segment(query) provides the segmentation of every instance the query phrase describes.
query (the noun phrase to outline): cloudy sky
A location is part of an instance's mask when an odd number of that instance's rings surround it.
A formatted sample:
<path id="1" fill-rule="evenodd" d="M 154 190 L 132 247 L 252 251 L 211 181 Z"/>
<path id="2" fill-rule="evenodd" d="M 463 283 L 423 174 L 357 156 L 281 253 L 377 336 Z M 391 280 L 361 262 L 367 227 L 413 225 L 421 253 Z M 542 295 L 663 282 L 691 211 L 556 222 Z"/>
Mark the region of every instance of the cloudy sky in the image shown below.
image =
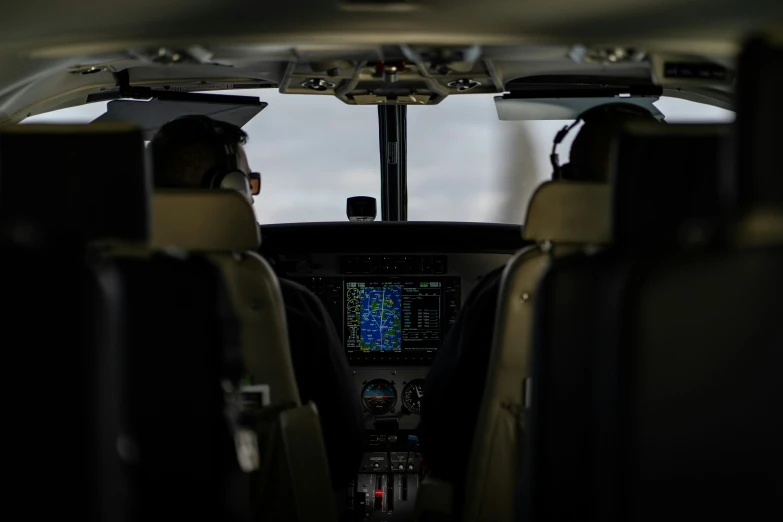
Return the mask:
<path id="1" fill-rule="evenodd" d="M 528 198 L 536 186 L 550 177 L 549 153 L 554 135 L 567 121 L 510 122 L 498 120 L 492 95 L 464 95 L 449 97 L 437 106 L 417 106 L 408 108 L 408 220 L 447 221 L 522 222 Z M 247 150 L 251 167 L 263 174 L 263 189 L 254 206 L 260 223 L 346 220 L 345 199 L 359 194 L 380 198 L 377 107 L 348 106 L 332 96 L 282 95 L 274 89 L 225 92 L 229 94 L 258 96 L 270 105 L 244 127 L 250 136 Z M 727 122 L 733 120 L 733 112 L 677 99 L 662 99 L 655 103 L 669 122 Z M 106 103 L 102 102 L 31 117 L 23 123 L 68 122 L 88 123 L 105 112 Z M 570 141 L 576 134 L 576 128 L 559 148 L 561 158 L 567 160 Z"/>

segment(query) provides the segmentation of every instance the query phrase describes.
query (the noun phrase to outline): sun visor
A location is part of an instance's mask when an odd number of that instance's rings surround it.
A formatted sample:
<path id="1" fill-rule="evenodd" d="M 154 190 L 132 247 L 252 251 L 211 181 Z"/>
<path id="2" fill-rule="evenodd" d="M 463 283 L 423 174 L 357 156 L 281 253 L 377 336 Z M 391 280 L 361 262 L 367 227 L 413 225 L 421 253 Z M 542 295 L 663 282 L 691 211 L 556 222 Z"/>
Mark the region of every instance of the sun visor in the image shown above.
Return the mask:
<path id="1" fill-rule="evenodd" d="M 497 96 L 494 100 L 499 120 L 506 121 L 564 120 L 574 120 L 578 115 L 591 108 L 608 103 L 619 102 L 637 105 L 649 110 L 659 121 L 665 117 L 654 104 L 660 97 L 655 96 L 633 97 L 614 96 L 604 97 L 534 98 L 524 98 Z"/>
<path id="2" fill-rule="evenodd" d="M 125 122 L 133 124 L 142 129 L 145 140 L 150 140 L 161 126 L 175 118 L 186 115 L 204 115 L 242 127 L 267 106 L 267 102 L 262 102 L 256 97 L 205 94 L 171 93 L 179 96 L 170 97 L 162 95 L 146 100 L 132 99 L 119 99 L 108 102 L 106 112 L 91 123 L 118 122 Z"/>

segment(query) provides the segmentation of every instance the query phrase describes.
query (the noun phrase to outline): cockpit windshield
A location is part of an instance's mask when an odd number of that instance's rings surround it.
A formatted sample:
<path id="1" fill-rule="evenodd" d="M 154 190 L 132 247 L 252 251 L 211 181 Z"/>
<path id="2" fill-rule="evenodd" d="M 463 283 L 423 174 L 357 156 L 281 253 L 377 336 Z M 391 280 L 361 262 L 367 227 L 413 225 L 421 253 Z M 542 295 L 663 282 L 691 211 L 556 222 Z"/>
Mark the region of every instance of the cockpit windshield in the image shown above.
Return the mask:
<path id="1" fill-rule="evenodd" d="M 553 136 L 569 121 L 552 120 L 519 122 L 499 120 L 494 102 L 495 94 L 475 94 L 449 97 L 438 105 L 407 107 L 407 167 L 408 221 L 445 221 L 523 223 L 528 200 L 537 186 L 551 177 L 549 157 Z M 345 198 L 358 195 L 375 197 L 380 202 L 381 189 L 377 108 L 373 106 L 349 106 L 331 96 L 285 95 L 273 89 L 211 91 L 222 94 L 259 97 L 270 105 L 244 127 L 250 137 L 246 148 L 251 168 L 263 174 L 263 190 L 253 203 L 257 218 L 261 224 L 321 221 L 346 221 Z M 734 112 L 676 98 L 662 98 L 654 103 L 670 123 L 698 122 L 717 123 L 733 121 Z M 105 101 L 29 117 L 21 123 L 88 123 L 107 111 Z M 559 147 L 561 157 L 567 158 L 570 142 L 577 135 L 576 128 Z"/>

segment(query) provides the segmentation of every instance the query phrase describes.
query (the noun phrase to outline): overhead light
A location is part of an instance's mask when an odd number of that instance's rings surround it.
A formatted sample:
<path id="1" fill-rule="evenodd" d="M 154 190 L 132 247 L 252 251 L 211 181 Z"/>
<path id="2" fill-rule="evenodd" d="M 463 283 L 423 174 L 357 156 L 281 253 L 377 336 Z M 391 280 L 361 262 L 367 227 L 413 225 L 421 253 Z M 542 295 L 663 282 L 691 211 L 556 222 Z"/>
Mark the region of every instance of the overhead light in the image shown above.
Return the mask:
<path id="1" fill-rule="evenodd" d="M 301 83 L 301 86 L 315 91 L 324 91 L 335 88 L 335 83 L 328 82 L 322 78 L 311 78 Z"/>
<path id="2" fill-rule="evenodd" d="M 183 51 L 162 47 L 157 50 L 156 56 L 151 59 L 155 62 L 165 64 L 173 64 L 185 61 L 195 61 L 188 54 Z"/>
<path id="3" fill-rule="evenodd" d="M 595 47 L 589 48 L 583 45 L 574 45 L 569 52 L 569 57 L 576 62 L 605 64 L 641 62 L 645 57 L 645 53 L 633 48 L 611 47 Z"/>
<path id="4" fill-rule="evenodd" d="M 71 74 L 76 74 L 87 75 L 102 72 L 107 70 L 107 67 L 103 66 L 88 66 L 84 67 L 78 66 L 70 71 Z"/>
<path id="5" fill-rule="evenodd" d="M 468 78 L 462 78 L 447 83 L 448 87 L 455 89 L 460 92 L 468 91 L 482 84 L 475 80 Z"/>

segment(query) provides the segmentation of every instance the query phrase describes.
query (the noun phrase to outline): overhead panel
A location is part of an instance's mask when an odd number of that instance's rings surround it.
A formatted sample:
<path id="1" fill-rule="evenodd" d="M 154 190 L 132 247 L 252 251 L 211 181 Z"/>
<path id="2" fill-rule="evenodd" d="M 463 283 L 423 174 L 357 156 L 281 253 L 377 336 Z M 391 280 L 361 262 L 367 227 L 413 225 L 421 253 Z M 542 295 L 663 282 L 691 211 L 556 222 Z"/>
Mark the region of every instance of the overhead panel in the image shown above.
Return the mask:
<path id="1" fill-rule="evenodd" d="M 395 45 L 369 48 L 362 51 L 354 50 L 350 59 L 336 52 L 332 58 L 322 52 L 317 54 L 304 50 L 297 53 L 297 59 L 290 62 L 280 86 L 280 91 L 289 94 L 303 94 L 332 95 L 349 105 L 436 105 L 451 94 L 478 93 L 497 93 L 501 88 L 489 63 L 481 58 L 481 48 L 477 46 L 446 46 L 438 47 Z"/>
<path id="2" fill-rule="evenodd" d="M 424 0 L 337 0 L 336 3 L 339 8 L 344 11 L 355 12 L 359 12 L 400 13 L 417 11 L 429 3 Z"/>

